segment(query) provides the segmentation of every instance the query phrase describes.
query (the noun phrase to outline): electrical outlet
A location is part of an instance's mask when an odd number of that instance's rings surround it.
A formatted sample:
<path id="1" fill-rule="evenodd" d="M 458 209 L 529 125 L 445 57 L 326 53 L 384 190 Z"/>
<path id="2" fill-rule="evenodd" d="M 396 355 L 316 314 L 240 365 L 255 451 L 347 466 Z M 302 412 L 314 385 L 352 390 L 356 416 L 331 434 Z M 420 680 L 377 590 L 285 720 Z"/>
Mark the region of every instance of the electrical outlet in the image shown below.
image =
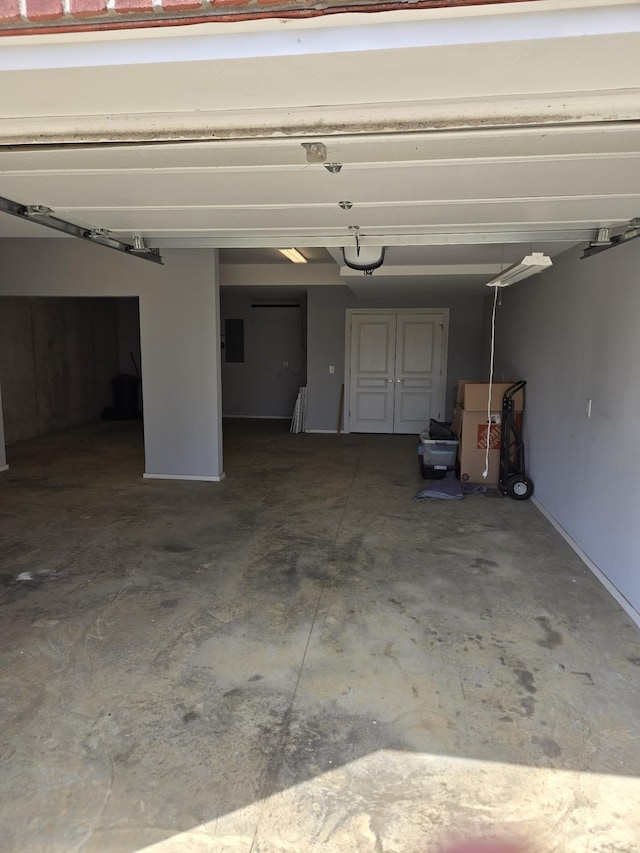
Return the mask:
<path id="1" fill-rule="evenodd" d="M 285 360 L 283 364 L 284 368 L 288 368 L 289 366 L 289 365 L 288 361 Z"/>
<path id="2" fill-rule="evenodd" d="M 334 365 L 330 365 L 329 368 L 329 373 L 331 374 L 335 374 L 335 367 Z"/>

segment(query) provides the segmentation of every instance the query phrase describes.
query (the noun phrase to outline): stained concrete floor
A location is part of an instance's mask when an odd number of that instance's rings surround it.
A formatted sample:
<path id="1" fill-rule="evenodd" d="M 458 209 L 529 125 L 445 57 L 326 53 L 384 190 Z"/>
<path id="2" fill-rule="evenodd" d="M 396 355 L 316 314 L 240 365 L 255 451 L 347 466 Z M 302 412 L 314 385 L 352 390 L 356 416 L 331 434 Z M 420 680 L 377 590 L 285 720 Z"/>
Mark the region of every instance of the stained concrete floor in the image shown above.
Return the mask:
<path id="1" fill-rule="evenodd" d="M 640 835 L 639 631 L 532 504 L 485 496 L 421 503 L 412 500 L 420 485 L 413 437 L 288 435 L 281 423 L 226 423 L 226 481 L 221 484 L 143 481 L 139 425 L 96 424 L 9 447 L 10 471 L 0 476 L 0 565 L 2 576 L 0 651 L 2 762 L 0 777 L 0 850 L 5 851 L 154 851 L 429 853 L 462 833 L 526 838 L 536 852 L 627 853 L 638 850 Z"/>

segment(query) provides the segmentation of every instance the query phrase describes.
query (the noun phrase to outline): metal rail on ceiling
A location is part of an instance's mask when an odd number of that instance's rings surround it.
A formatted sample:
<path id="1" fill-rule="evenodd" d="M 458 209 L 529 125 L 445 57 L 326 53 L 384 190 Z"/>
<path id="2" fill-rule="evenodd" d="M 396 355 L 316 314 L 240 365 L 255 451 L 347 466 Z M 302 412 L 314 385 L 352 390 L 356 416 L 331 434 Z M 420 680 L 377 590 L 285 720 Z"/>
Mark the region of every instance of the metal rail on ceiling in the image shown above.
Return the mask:
<path id="1" fill-rule="evenodd" d="M 110 232 L 106 229 L 98 228 L 93 229 L 84 227 L 60 218 L 48 207 L 41 205 L 25 205 L 0 196 L 0 211 L 70 235 L 129 255 L 161 264 L 163 261 L 157 248 L 149 248 L 142 237 L 135 237 L 133 245 L 112 237 Z"/>

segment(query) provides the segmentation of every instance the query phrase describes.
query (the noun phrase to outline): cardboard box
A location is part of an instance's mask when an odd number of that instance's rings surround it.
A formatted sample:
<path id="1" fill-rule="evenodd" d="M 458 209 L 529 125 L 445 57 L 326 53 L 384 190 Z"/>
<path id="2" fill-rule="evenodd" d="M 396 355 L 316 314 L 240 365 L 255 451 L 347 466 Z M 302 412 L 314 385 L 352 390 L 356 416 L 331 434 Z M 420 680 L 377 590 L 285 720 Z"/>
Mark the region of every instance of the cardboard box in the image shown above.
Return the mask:
<path id="1" fill-rule="evenodd" d="M 499 478 L 501 429 L 501 413 L 492 413 L 490 423 L 485 412 L 468 411 L 461 408 L 461 429 L 459 451 L 460 479 L 464 482 L 479 483 L 487 485 L 497 485 Z M 482 475 L 485 469 L 487 440 L 489 444 L 489 460 L 488 475 L 484 479 Z"/>
<path id="2" fill-rule="evenodd" d="M 460 479 L 464 482 L 478 483 L 490 486 L 498 485 L 500 473 L 500 449 L 502 429 L 502 411 L 492 411 L 489 422 L 485 411 L 469 411 L 457 405 L 452 428 L 459 437 L 458 460 Z M 483 478 L 486 462 L 486 452 L 487 442 L 489 442 L 488 477 Z M 521 414 L 517 413 L 516 422 L 519 426 L 521 422 Z"/>
<path id="3" fill-rule="evenodd" d="M 479 379 L 467 380 L 463 380 L 459 380 L 457 385 L 456 400 L 456 405 L 464 405 L 464 389 L 467 384 L 478 384 L 483 382 Z"/>
<path id="4" fill-rule="evenodd" d="M 487 411 L 489 382 L 459 380 L 457 395 L 457 404 L 463 406 L 466 411 Z M 502 412 L 502 401 L 505 391 L 516 382 L 514 381 L 496 382 L 492 383 L 491 404 L 491 411 Z M 524 407 L 524 399 L 523 388 L 514 395 L 514 411 L 522 411 Z"/>

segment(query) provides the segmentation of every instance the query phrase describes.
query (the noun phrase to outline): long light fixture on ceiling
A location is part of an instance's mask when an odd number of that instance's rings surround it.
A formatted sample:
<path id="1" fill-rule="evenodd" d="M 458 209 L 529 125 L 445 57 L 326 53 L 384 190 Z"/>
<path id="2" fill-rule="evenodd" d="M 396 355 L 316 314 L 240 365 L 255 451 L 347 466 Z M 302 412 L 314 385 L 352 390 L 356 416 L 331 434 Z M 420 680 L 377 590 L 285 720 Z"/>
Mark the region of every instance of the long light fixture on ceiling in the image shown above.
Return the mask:
<path id="1" fill-rule="evenodd" d="M 538 273 L 551 266 L 552 262 L 548 256 L 538 252 L 534 252 L 526 256 L 519 262 L 505 269 L 490 281 L 486 283 L 488 287 L 505 287 Z"/>
<path id="2" fill-rule="evenodd" d="M 291 248 L 287 249 L 279 249 L 277 250 L 293 263 L 308 263 L 307 259 L 295 248 Z"/>

